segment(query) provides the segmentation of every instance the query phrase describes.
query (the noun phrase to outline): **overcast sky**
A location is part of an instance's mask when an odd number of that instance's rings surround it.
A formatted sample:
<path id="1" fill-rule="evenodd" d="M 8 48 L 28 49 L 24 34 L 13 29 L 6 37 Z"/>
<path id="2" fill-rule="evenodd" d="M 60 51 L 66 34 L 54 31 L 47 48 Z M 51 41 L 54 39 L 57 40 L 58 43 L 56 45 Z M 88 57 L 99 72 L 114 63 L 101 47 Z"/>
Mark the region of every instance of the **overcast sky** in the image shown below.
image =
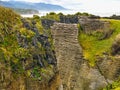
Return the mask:
<path id="1" fill-rule="evenodd" d="M 20 1 L 35 2 L 43 2 L 47 3 L 60 5 L 67 8 L 81 11 L 92 12 L 109 13 L 109 12 L 114 13 L 120 13 L 120 0 L 14 0 L 16 1 Z"/>

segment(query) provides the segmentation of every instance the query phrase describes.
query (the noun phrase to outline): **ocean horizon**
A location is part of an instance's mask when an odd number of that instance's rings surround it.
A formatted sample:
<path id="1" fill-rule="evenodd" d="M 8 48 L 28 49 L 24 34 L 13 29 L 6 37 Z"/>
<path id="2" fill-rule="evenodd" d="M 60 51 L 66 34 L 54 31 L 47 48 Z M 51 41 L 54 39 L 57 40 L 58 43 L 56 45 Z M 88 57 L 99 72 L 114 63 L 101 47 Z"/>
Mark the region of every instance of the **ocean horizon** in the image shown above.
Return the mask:
<path id="1" fill-rule="evenodd" d="M 120 15 L 120 12 L 92 12 L 86 11 L 72 10 L 64 10 L 60 11 L 39 11 L 39 14 L 21 14 L 22 17 L 33 17 L 33 15 L 44 16 L 48 13 L 52 12 L 59 13 L 63 13 L 65 15 L 70 14 L 74 14 L 78 12 L 84 13 L 82 12 L 84 12 L 95 15 L 103 17 L 107 17 L 111 16 L 115 14 L 116 15 Z"/>

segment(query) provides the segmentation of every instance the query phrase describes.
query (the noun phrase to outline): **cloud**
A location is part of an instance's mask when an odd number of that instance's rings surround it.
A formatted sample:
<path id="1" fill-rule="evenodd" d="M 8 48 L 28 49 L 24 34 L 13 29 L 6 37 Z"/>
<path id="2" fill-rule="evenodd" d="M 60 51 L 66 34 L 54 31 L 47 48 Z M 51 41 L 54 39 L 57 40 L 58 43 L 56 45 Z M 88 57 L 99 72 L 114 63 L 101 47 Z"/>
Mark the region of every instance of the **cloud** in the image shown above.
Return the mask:
<path id="1" fill-rule="evenodd" d="M 47 3 L 60 5 L 66 8 L 77 10 L 79 11 L 84 10 L 86 12 L 91 12 L 89 13 L 96 12 L 103 12 L 101 13 L 105 12 L 103 13 L 107 12 L 106 13 L 110 12 L 117 13 L 115 12 L 120 12 L 120 7 L 119 9 L 120 5 L 120 0 L 16 0 L 14 1 L 19 1 L 34 2 L 42 2 Z"/>

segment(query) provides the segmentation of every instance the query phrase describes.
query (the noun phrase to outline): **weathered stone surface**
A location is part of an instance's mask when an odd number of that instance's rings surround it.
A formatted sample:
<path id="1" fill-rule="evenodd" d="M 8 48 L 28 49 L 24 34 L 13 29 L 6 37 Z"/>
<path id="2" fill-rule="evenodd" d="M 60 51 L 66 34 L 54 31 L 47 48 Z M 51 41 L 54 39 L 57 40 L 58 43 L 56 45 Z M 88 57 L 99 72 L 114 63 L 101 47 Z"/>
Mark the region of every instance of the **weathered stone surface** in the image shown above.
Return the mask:
<path id="1" fill-rule="evenodd" d="M 60 23 L 69 23 L 67 24 L 74 23 L 78 23 L 78 16 L 76 15 L 71 15 L 63 16 L 65 15 L 60 15 Z"/>
<path id="2" fill-rule="evenodd" d="M 85 17 L 79 17 L 79 21 L 81 28 L 83 32 L 90 35 L 94 35 L 95 31 L 96 32 L 103 34 L 99 37 L 97 38 L 100 40 L 108 38 L 112 35 L 113 31 L 113 30 L 110 29 L 110 23 L 106 21 L 101 21 L 98 19 L 93 19 L 83 16 Z"/>
<path id="3" fill-rule="evenodd" d="M 55 49 L 57 60 L 57 64 L 60 74 L 61 82 L 62 80 L 60 87 L 61 89 L 59 90 L 99 90 L 106 86 L 107 84 L 106 80 L 105 80 L 104 76 L 102 76 L 98 69 L 92 68 L 88 65 L 88 64 L 83 58 L 82 54 L 82 50 L 79 44 L 77 39 L 78 35 L 78 31 L 77 24 L 69 24 L 59 23 L 55 23 L 52 28 L 53 42 L 54 40 Z"/>
<path id="4" fill-rule="evenodd" d="M 113 81 L 118 79 L 120 75 L 120 57 L 119 56 L 115 56 L 114 59 L 111 57 L 107 55 L 103 55 L 105 56 L 100 58 L 99 56 L 99 59 L 97 63 L 98 66 L 100 71 L 101 71 L 101 73 L 106 79 L 108 83 L 112 83 L 108 81 Z"/>
<path id="5" fill-rule="evenodd" d="M 54 40 L 56 56 L 58 61 L 57 62 L 58 68 L 60 71 L 60 76 L 62 80 L 63 87 L 64 89 L 62 90 L 70 90 L 75 88 L 77 83 L 78 83 L 77 80 L 79 74 L 80 64 L 82 62 L 81 57 L 81 49 L 78 43 L 77 36 L 78 33 L 77 26 L 76 24 L 63 24 L 58 23 L 54 24 L 54 25 L 52 29 L 52 33 Z"/>
<path id="6" fill-rule="evenodd" d="M 104 23 L 100 21 L 97 19 L 90 19 L 87 17 L 79 17 L 79 22 L 81 26 L 85 32 L 85 33 L 89 33 L 90 30 L 95 30 L 93 31 L 98 30 L 99 30 L 103 28 L 104 27 Z"/>
<path id="7" fill-rule="evenodd" d="M 120 54 L 120 34 L 118 34 L 115 39 L 112 46 L 111 51 L 113 52 L 111 52 L 113 55 Z"/>
<path id="8" fill-rule="evenodd" d="M 27 78 L 23 75 L 22 74 L 19 78 L 18 76 L 16 77 L 14 76 L 10 70 L 4 69 L 3 68 L 5 67 L 0 67 L 0 90 L 57 90 L 59 86 L 60 82 L 60 78 L 58 73 L 54 74 L 51 74 L 51 77 L 49 77 L 50 79 L 48 82 L 47 80 L 41 81 L 30 78 Z"/>
<path id="9" fill-rule="evenodd" d="M 41 22 L 44 28 L 46 29 L 50 29 L 50 25 L 51 27 L 55 21 L 53 20 L 46 19 L 42 19 Z"/>
<path id="10" fill-rule="evenodd" d="M 27 35 L 24 35 L 19 32 L 15 32 L 13 32 L 16 41 L 14 42 L 18 44 L 13 45 L 12 49 L 10 47 L 11 43 L 8 47 L 12 52 L 13 47 L 14 48 L 18 50 L 13 52 L 15 53 L 8 52 L 10 53 L 10 57 L 7 53 L 6 55 L 8 55 L 9 60 L 5 59 L 4 53 L 0 47 L 0 90 L 56 90 L 59 86 L 59 74 L 57 73 L 56 64 L 56 58 L 54 53 L 54 49 L 52 48 L 51 43 L 48 36 L 51 36 L 49 35 L 47 36 L 45 32 L 42 35 L 40 34 L 35 22 L 29 21 L 25 20 L 27 19 L 22 19 L 21 26 L 23 27 L 19 28 L 17 28 L 20 32 L 21 28 L 23 28 L 27 31 L 27 30 L 32 32 L 33 30 L 34 36 L 29 39 L 28 40 Z M 10 37 L 10 43 L 11 42 L 13 38 L 11 39 Z M 25 52 L 20 52 L 23 50 Z M 19 46 L 14 46 L 17 45 Z M 23 49 L 18 49 L 21 48 Z M 9 34 L 8 35 L 9 37 Z"/>

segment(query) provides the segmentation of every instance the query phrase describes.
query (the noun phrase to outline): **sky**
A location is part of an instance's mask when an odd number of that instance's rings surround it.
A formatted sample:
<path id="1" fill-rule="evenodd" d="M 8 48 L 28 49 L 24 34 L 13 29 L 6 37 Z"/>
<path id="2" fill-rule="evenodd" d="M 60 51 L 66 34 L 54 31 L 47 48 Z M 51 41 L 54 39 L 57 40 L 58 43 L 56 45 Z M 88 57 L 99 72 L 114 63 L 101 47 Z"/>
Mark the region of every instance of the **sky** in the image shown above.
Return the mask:
<path id="1" fill-rule="evenodd" d="M 120 13 L 120 0 L 16 0 L 14 1 L 19 1 L 34 2 L 42 2 L 47 3 L 60 5 L 66 8 L 67 8 L 78 11 L 87 12 L 94 13 L 98 13 L 99 15 L 99 13 L 103 14 L 101 13 L 106 14 L 104 13 L 108 14 L 111 13 L 115 14 Z"/>

